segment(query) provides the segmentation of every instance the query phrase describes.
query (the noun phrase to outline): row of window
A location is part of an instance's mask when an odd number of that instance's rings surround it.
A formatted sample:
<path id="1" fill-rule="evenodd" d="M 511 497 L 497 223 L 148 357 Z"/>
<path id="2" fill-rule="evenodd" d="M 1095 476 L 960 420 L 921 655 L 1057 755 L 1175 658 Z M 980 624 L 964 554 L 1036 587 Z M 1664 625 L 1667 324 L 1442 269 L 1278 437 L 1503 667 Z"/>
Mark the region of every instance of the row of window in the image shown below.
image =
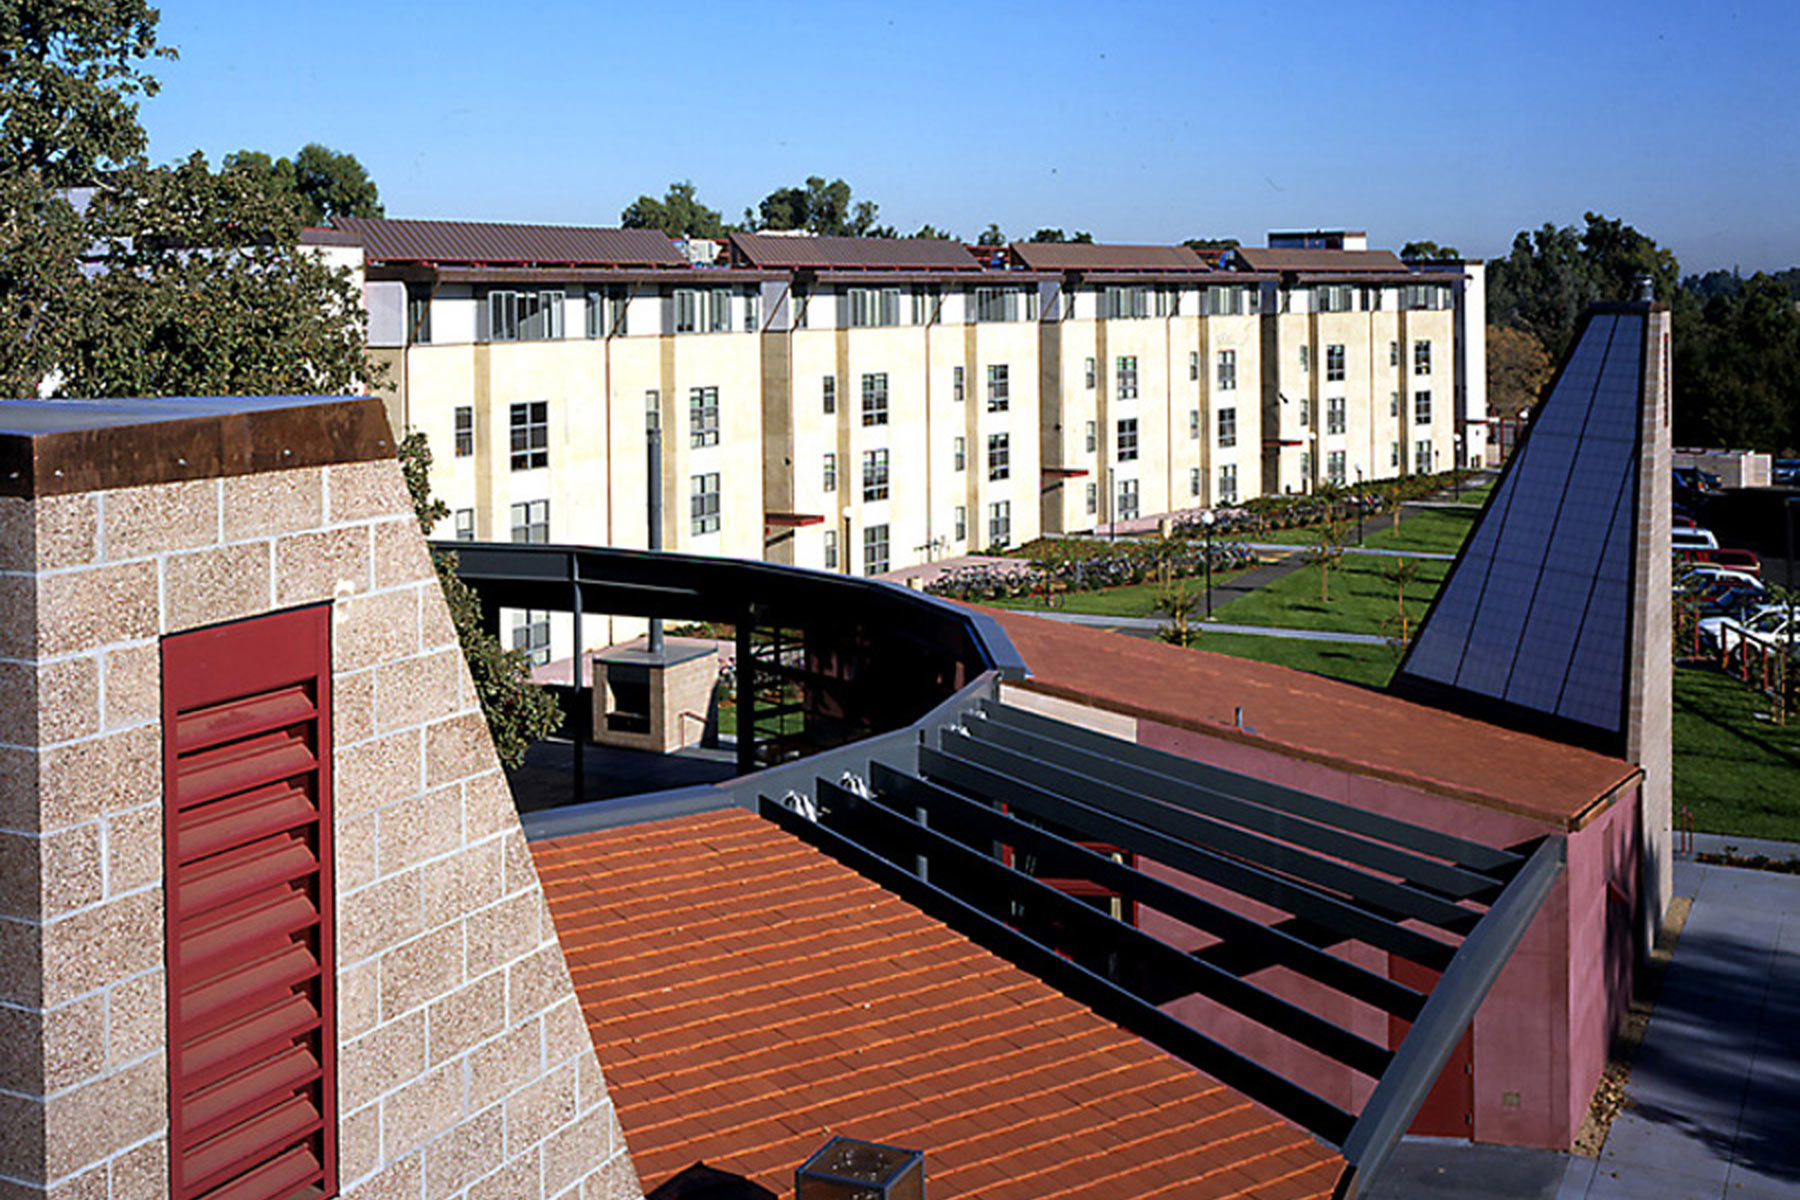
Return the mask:
<path id="1" fill-rule="evenodd" d="M 1335 343 L 1325 346 L 1326 382 L 1340 382 L 1346 379 L 1346 346 Z M 1432 342 L 1426 338 L 1413 341 L 1413 370 L 1415 375 L 1429 375 L 1432 370 Z M 1309 347 L 1302 343 L 1298 348 L 1300 368 L 1304 371 L 1308 369 L 1310 361 Z M 1389 366 L 1395 368 L 1399 366 L 1399 342 L 1390 340 Z"/>
<path id="2" fill-rule="evenodd" d="M 889 377 L 886 372 L 861 375 L 861 423 L 865 426 L 880 426 L 889 424 Z M 991 364 L 986 368 L 987 378 L 986 404 L 988 412 L 1004 412 L 1010 409 L 1010 377 L 1008 364 Z M 835 375 L 821 376 L 821 410 L 826 415 L 835 414 L 837 407 L 838 382 Z M 953 400 L 960 402 L 964 399 L 964 367 L 953 367 Z"/>

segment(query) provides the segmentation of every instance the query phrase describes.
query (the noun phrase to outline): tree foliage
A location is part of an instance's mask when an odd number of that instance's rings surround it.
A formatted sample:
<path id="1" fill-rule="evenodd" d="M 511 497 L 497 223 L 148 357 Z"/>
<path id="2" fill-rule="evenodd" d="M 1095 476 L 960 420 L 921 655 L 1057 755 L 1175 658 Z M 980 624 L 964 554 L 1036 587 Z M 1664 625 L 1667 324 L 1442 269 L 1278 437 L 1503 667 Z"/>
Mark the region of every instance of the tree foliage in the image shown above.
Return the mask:
<path id="1" fill-rule="evenodd" d="M 720 212 L 702 204 L 697 200 L 695 184 L 685 180 L 670 184 L 662 200 L 643 194 L 621 213 L 621 225 L 626 228 L 659 230 L 673 237 L 719 238 L 725 235 L 726 228 Z"/>
<path id="2" fill-rule="evenodd" d="M 1651 275 L 1657 300 L 1672 301 L 1680 273 L 1675 256 L 1629 225 L 1589 211 L 1584 229 L 1547 223 L 1535 231 L 1519 231 L 1508 256 L 1492 263 L 1488 275 L 1489 316 L 1492 323 L 1526 331 L 1538 338 L 1552 358 L 1560 358 L 1571 341 L 1579 315 L 1591 304 L 1603 301 L 1626 301 L 1635 297 L 1639 275 Z"/>
<path id="3" fill-rule="evenodd" d="M 841 178 L 827 183 L 821 176 L 805 179 L 803 186 L 778 188 L 762 200 L 755 212 L 746 210 L 746 224 L 758 230 L 802 230 L 824 236 L 871 236 L 876 226 L 878 205 L 869 200 L 853 201 L 851 186 Z"/>
<path id="4" fill-rule="evenodd" d="M 1237 249 L 1241 244 L 1239 240 L 1231 237 L 1221 238 L 1203 238 L 1198 237 L 1186 239 L 1182 244 L 1194 250 L 1218 250 Z"/>
<path id="5" fill-rule="evenodd" d="M 1744 282 L 1735 294 L 1715 295 L 1703 302 L 1697 299 L 1677 309 L 1674 339 L 1675 404 L 1675 438 L 1678 443 L 1782 450 L 1800 444 L 1800 314 L 1786 284 L 1760 272 Z"/>
<path id="6" fill-rule="evenodd" d="M 0 177 L 11 179 L 34 174 L 47 189 L 95 184 L 102 172 L 140 156 L 147 143 L 137 119 L 137 98 L 155 95 L 159 82 L 144 68 L 147 59 L 175 57 L 175 51 L 157 43 L 158 11 L 141 0 L 5 0 L 0 5 Z"/>
<path id="7" fill-rule="evenodd" d="M 938 228 L 927 222 L 911 236 L 918 239 L 941 240 L 953 241 L 958 239 L 954 233 Z"/>
<path id="8" fill-rule="evenodd" d="M 333 216 L 378 217 L 385 215 L 376 185 L 353 154 L 335 151 L 317 143 L 309 143 L 293 158 L 274 159 L 262 151 L 242 150 L 226 156 L 221 165 L 222 173 L 252 176 L 273 193 L 291 196 L 304 225 L 321 226 Z"/>
<path id="9" fill-rule="evenodd" d="M 980 246 L 997 247 L 1007 245 L 1007 238 L 997 223 L 991 223 L 978 237 L 976 244 Z"/>
<path id="10" fill-rule="evenodd" d="M 1541 342 L 1530 332 L 1490 324 L 1486 331 L 1487 401 L 1490 408 L 1502 418 L 1515 418 L 1523 409 L 1534 408 L 1553 373 L 1553 365 Z"/>
<path id="11" fill-rule="evenodd" d="M 523 651 L 507 651 L 496 637 L 483 629 L 479 596 L 456 574 L 457 558 L 453 553 L 433 552 L 432 560 L 500 761 L 509 769 L 520 766 L 530 745 L 556 731 L 562 716 L 554 696 L 532 681 L 529 658 Z M 432 458 L 425 434 L 416 431 L 402 440 L 398 456 L 422 533 L 428 533 L 450 510 L 430 493 L 429 474 Z"/>
<path id="12" fill-rule="evenodd" d="M 1078 231 L 1072 235 L 1065 235 L 1061 228 L 1040 228 L 1031 235 L 1028 241 L 1034 243 L 1059 243 L 1090 244 L 1094 241 L 1090 232 Z"/>
<path id="13" fill-rule="evenodd" d="M 1454 246 L 1443 245 L 1430 240 L 1422 240 L 1405 243 L 1399 255 L 1402 259 L 1409 262 L 1455 260 L 1462 258 L 1460 251 Z"/>

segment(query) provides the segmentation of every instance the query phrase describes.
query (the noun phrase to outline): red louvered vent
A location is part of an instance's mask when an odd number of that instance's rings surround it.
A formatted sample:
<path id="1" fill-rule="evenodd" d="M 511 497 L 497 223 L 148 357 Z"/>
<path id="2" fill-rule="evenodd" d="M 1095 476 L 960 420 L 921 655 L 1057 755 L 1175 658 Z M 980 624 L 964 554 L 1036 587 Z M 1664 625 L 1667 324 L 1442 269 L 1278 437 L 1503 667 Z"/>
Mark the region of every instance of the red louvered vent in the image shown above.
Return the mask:
<path id="1" fill-rule="evenodd" d="M 317 606 L 169 637 L 162 645 L 171 1151 L 172 1200 L 316 1200 L 336 1194 L 335 1028 L 331 831 L 329 606 Z"/>

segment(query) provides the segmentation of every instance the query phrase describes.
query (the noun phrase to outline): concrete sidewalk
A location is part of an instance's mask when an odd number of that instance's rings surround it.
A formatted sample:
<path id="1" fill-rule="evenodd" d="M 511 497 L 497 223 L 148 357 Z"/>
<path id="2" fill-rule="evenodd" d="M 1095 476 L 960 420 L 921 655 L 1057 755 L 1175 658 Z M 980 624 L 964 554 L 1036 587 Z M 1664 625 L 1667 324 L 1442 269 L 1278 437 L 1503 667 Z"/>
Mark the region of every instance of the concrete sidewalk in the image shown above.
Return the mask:
<path id="1" fill-rule="evenodd" d="M 1614 1122 L 1598 1159 L 1429 1139 L 1410 1139 L 1401 1146 L 1371 1200 L 1411 1200 L 1435 1197 L 1490 1200 L 1800 1200 L 1800 877 L 1677 861 L 1674 891 L 1694 900 L 1627 1087 L 1628 1106 Z"/>

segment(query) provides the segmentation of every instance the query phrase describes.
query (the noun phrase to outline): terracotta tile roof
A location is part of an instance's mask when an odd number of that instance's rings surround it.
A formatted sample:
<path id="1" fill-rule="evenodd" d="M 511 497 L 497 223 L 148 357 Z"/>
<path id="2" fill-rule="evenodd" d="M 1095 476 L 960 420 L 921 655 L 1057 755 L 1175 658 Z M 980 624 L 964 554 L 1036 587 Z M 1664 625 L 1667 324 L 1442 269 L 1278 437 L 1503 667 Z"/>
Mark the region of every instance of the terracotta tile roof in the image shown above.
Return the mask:
<path id="1" fill-rule="evenodd" d="M 736 808 L 533 844 L 532 848 L 568 962 L 640 1175 L 649 1189 L 700 1159 L 790 1196 L 794 1169 L 833 1133 L 926 1150 L 929 1195 L 997 1200 L 1252 1197 L 1262 1200 L 1328 1196 L 1344 1163 L 1297 1127 L 1112 1024 L 765 821 Z"/>
<path id="2" fill-rule="evenodd" d="M 689 266 L 664 233 L 655 230 L 401 219 L 333 217 L 332 228 L 356 236 L 370 261 L 528 265 L 650 266 L 683 269 Z"/>
<path id="3" fill-rule="evenodd" d="M 1013 612 L 983 608 L 1001 624 L 1033 674 L 1024 687 L 1131 715 L 1216 734 L 1559 825 L 1579 828 L 1615 791 L 1638 776 L 1637 768 L 1624 761 L 1402 700 L 1389 694 L 1266 663 L 1178 647 Z M 1238 705 L 1254 734 L 1233 728 Z"/>
<path id="4" fill-rule="evenodd" d="M 1205 273 L 1212 268 L 1188 246 L 1016 242 L 1009 249 L 1032 270 L 1061 271 L 1174 272 Z"/>
<path id="5" fill-rule="evenodd" d="M 825 236 L 789 236 L 735 232 L 729 236 L 736 256 L 754 266 L 768 268 L 939 270 L 980 271 L 981 263 L 960 243 L 940 239 L 864 238 Z"/>

